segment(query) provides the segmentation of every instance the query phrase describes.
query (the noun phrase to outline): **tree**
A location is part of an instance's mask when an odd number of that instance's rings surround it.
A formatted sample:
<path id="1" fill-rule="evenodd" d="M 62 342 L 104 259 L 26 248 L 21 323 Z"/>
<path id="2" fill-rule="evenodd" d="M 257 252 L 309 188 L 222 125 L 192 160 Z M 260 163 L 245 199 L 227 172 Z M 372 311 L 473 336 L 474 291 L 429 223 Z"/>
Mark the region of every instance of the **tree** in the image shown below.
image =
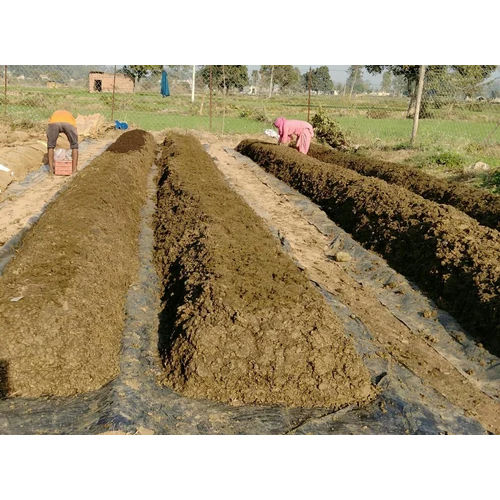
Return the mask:
<path id="1" fill-rule="evenodd" d="M 271 71 L 273 75 L 273 90 L 276 84 L 281 90 L 289 90 L 296 86 L 300 79 L 300 70 L 292 65 L 261 65 L 259 72 L 264 81 L 270 82 Z"/>
<path id="2" fill-rule="evenodd" d="M 212 84 L 214 88 L 219 88 L 222 92 L 224 89 L 227 94 L 231 88 L 242 90 L 244 86 L 248 85 L 249 83 L 247 66 L 241 65 L 225 65 L 224 67 L 221 65 L 212 65 Z M 210 78 L 210 66 L 204 66 L 200 73 L 205 84 L 209 86 Z"/>
<path id="3" fill-rule="evenodd" d="M 358 65 L 353 65 L 348 68 L 348 77 L 346 82 L 346 86 L 350 89 L 350 94 L 349 94 L 351 97 L 354 90 L 358 90 L 355 86 L 357 82 L 359 82 L 362 78 L 362 66 Z"/>
<path id="4" fill-rule="evenodd" d="M 125 74 L 133 78 L 137 84 L 142 78 L 161 74 L 163 67 L 162 65 L 124 65 L 121 71 Z"/>
<path id="5" fill-rule="evenodd" d="M 321 66 L 310 71 L 311 86 L 311 90 L 317 92 L 333 92 L 334 88 L 334 85 L 332 80 L 327 66 Z M 309 87 L 309 71 L 302 75 L 302 84 L 303 88 L 307 90 Z"/>
<path id="6" fill-rule="evenodd" d="M 401 97 L 406 90 L 407 86 L 406 87 L 406 82 L 403 76 L 402 75 L 392 76 L 391 89 L 393 94 L 399 97 Z"/>
<path id="7" fill-rule="evenodd" d="M 184 81 L 188 80 L 192 80 L 192 65 L 168 65 L 167 68 L 169 79 L 176 80 Z"/>
<path id="8" fill-rule="evenodd" d="M 380 73 L 385 70 L 389 71 L 396 77 L 402 76 L 406 82 L 407 90 L 407 95 L 411 97 L 407 111 L 407 118 L 413 117 L 416 100 L 416 92 L 419 70 L 419 65 L 366 65 L 365 68 L 370 74 Z M 433 71 L 440 71 L 444 66 L 427 66 L 426 77 L 427 79 L 431 75 Z M 423 105 L 421 112 L 426 108 Z"/>
<path id="9" fill-rule="evenodd" d="M 251 81 L 253 86 L 256 87 L 259 81 L 260 75 L 258 70 L 253 70 L 252 73 L 251 77 Z"/>
<path id="10" fill-rule="evenodd" d="M 357 65 L 348 67 L 348 77 L 346 82 L 346 86 L 349 90 L 349 94 L 351 97 L 353 92 L 357 93 L 361 93 L 371 91 L 371 84 L 363 79 L 363 66 Z"/>
<path id="11" fill-rule="evenodd" d="M 381 92 L 389 93 L 391 89 L 392 79 L 392 74 L 390 71 L 386 71 L 383 73 L 381 86 L 380 88 Z"/>
<path id="12" fill-rule="evenodd" d="M 487 78 L 495 71 L 496 67 L 495 65 L 466 65 L 456 66 L 451 66 L 451 67 L 457 88 L 463 93 L 465 97 L 476 97 L 480 92 L 480 87 L 482 83 Z"/>
<path id="13" fill-rule="evenodd" d="M 478 94 L 483 81 L 495 71 L 496 65 L 463 65 L 457 66 L 429 65 L 426 72 L 423 101 L 419 117 L 424 117 L 427 113 L 431 103 L 436 107 L 440 106 L 442 102 L 449 101 L 451 97 L 462 94 L 466 97 L 472 97 Z M 403 77 L 406 83 L 406 92 L 410 99 L 406 117 L 413 117 L 415 104 L 416 84 L 418 77 L 419 65 L 375 65 L 365 67 L 369 73 L 380 73 L 385 70 L 389 71 L 396 77 Z"/>

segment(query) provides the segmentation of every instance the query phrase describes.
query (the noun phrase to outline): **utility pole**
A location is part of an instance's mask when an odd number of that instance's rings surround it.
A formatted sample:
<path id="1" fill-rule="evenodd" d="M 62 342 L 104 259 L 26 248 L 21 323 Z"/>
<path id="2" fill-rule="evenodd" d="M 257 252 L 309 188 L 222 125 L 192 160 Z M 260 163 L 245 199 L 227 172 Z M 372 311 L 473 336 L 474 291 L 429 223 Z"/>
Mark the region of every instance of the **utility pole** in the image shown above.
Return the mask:
<path id="1" fill-rule="evenodd" d="M 193 65 L 192 78 L 192 85 L 191 102 L 193 103 L 195 99 L 195 65 Z"/>
<path id="2" fill-rule="evenodd" d="M 411 146 L 413 147 L 417 134 L 421 101 L 423 89 L 426 66 L 422 64 L 419 69 L 419 78 L 417 91 L 415 112 L 414 116 L 412 133 L 411 138 Z"/>
<path id="3" fill-rule="evenodd" d="M 272 65 L 271 68 L 270 84 L 269 93 L 269 97 L 270 99 L 272 95 L 273 85 L 273 79 L 274 65 Z"/>

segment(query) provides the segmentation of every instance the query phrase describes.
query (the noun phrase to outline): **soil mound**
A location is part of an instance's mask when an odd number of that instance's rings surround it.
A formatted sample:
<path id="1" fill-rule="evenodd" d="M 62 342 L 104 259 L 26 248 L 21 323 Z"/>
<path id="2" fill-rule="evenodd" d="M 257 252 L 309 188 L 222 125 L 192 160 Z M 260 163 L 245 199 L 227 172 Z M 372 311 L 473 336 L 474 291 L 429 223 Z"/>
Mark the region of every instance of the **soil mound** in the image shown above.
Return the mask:
<path id="1" fill-rule="evenodd" d="M 243 141 L 237 149 L 257 162 L 264 168 L 318 203 L 332 219 L 366 247 L 383 255 L 394 268 L 414 281 L 436 301 L 438 305 L 452 314 L 495 353 L 500 353 L 500 235 L 498 231 L 481 226 L 478 222 L 452 207 L 432 202 L 396 185 L 389 184 L 377 178 L 367 177 L 339 166 L 321 162 L 288 148 L 257 141 Z"/>
<path id="2" fill-rule="evenodd" d="M 107 150 L 108 151 L 116 153 L 126 153 L 135 151 L 139 150 L 145 146 L 148 137 L 152 137 L 148 133 L 142 130 L 135 130 L 129 131 L 123 134 L 112 144 L 111 144 Z"/>
<path id="3" fill-rule="evenodd" d="M 461 184 L 438 179 L 415 168 L 381 160 L 376 160 L 356 154 L 338 151 L 327 147 L 312 143 L 308 155 L 321 161 L 339 165 L 354 170 L 363 175 L 380 178 L 390 183 L 398 185 L 434 202 L 451 205 L 472 217 L 483 225 L 500 230 L 500 196 L 485 191 Z"/>
<path id="4" fill-rule="evenodd" d="M 161 314 L 159 346 L 166 370 L 164 382 L 178 392 L 193 398 L 206 398 L 234 404 L 255 404 L 337 408 L 367 400 L 373 394 L 369 374 L 337 319 L 323 299 L 287 256 L 282 253 L 278 244 L 257 216 L 227 185 L 211 159 L 194 137 L 172 134 L 164 140 L 155 229 L 156 265 L 165 287 L 164 308 Z"/>
<path id="5" fill-rule="evenodd" d="M 0 363 L 3 375 L 0 385 L 8 395 L 34 396 L 51 395 L 65 396 L 97 389 L 117 375 L 121 336 L 124 323 L 124 309 L 127 290 L 135 276 L 140 215 L 140 210 L 145 200 L 147 175 L 154 160 L 155 145 L 153 137 L 141 130 L 122 134 L 117 150 L 124 144 L 143 144 L 127 154 L 104 153 L 93 161 L 47 209 L 33 229 L 27 234 L 16 256 L 9 264 L 0 278 Z"/>

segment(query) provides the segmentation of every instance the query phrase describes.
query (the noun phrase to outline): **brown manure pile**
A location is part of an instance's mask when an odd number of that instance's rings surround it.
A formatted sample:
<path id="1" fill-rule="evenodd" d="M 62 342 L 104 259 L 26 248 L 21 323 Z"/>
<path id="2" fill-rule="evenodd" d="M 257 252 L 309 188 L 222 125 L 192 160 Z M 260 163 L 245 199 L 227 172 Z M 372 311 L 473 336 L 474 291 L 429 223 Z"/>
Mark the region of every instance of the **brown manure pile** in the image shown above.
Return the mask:
<path id="1" fill-rule="evenodd" d="M 369 374 L 338 320 L 321 296 L 287 256 L 281 252 L 279 245 L 258 217 L 227 185 L 212 160 L 194 137 L 171 133 L 164 141 L 155 229 L 157 269 L 164 282 L 164 308 L 161 314 L 159 346 L 166 370 L 164 384 L 189 397 L 211 399 L 237 405 L 248 404 L 338 408 L 367 401 L 373 394 Z"/>
<path id="2" fill-rule="evenodd" d="M 356 171 L 362 175 L 376 177 L 405 188 L 427 199 L 438 203 L 451 205 L 472 217 L 483 225 L 500 230 L 500 196 L 478 189 L 458 183 L 445 181 L 424 173 L 415 168 L 390 162 L 373 159 L 356 154 L 339 151 L 322 145 L 312 144 L 308 155 L 321 161 L 339 165 Z"/>
<path id="3" fill-rule="evenodd" d="M 65 396 L 97 389 L 115 377 L 119 371 L 119 356 L 127 289 L 136 275 L 140 210 L 145 201 L 147 176 L 154 160 L 155 143 L 151 135 L 143 131 L 135 130 L 123 134 L 112 146 L 83 170 L 46 210 L 36 225 L 25 237 L 20 248 L 0 279 L 0 363 L 3 367 L 1 384 L 9 396 L 37 396 L 50 395 Z"/>
<path id="4" fill-rule="evenodd" d="M 453 314 L 496 354 L 500 353 L 500 232 L 481 226 L 478 222 L 452 207 L 431 202 L 403 188 L 372 177 L 366 177 L 343 167 L 322 162 L 299 153 L 291 148 L 248 140 L 239 144 L 237 149 L 258 163 L 267 170 L 319 204 L 331 218 L 366 247 L 383 255 L 394 268 L 414 281 L 435 300 L 439 306 Z"/>

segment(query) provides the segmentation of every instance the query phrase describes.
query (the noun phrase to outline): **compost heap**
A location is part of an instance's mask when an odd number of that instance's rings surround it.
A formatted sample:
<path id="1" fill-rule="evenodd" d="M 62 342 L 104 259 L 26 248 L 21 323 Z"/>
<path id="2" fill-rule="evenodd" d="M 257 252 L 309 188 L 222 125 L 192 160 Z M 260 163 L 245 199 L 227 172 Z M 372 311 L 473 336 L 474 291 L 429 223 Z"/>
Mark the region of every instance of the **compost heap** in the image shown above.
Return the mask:
<path id="1" fill-rule="evenodd" d="M 154 159 L 155 144 L 151 135 L 143 131 L 135 130 L 124 134 L 100 156 L 81 172 L 46 210 L 38 222 L 25 237 L 19 250 L 0 278 L 0 360 L 3 394 L 13 396 L 70 395 L 99 388 L 118 374 L 121 337 L 124 323 L 124 310 L 127 291 L 136 274 L 140 212 L 146 198 L 147 177 Z"/>
<path id="2" fill-rule="evenodd" d="M 405 165 L 374 159 L 357 154 L 344 152 L 320 145 L 312 144 L 308 154 L 318 160 L 342 166 L 354 170 L 363 175 L 376 177 L 405 188 L 427 199 L 440 203 L 451 205 L 474 218 L 483 225 L 500 230 L 500 196 L 483 190 L 455 182 L 451 182 L 431 176 L 416 168 Z"/>
<path id="3" fill-rule="evenodd" d="M 500 353 L 500 232 L 483 226 L 454 207 L 435 203 L 398 186 L 373 177 L 365 177 L 349 169 L 316 160 L 289 148 L 258 141 L 245 140 L 236 148 L 276 176 L 316 202 L 340 226 L 366 247 L 382 254 L 392 267 L 413 280 L 437 302 L 439 306 L 451 313 L 482 342 L 495 353 Z"/>
<path id="4" fill-rule="evenodd" d="M 321 407 L 336 408 L 365 401 L 373 394 L 369 374 L 337 319 L 324 300 L 289 258 L 283 254 L 277 242 L 256 215 L 227 185 L 211 159 L 194 137 L 172 134 L 165 138 L 161 163 L 155 233 L 156 265 L 165 287 L 163 310 L 160 317 L 160 350 L 166 370 L 164 382 L 178 392 L 193 398 L 207 398 L 234 404 L 285 405 L 295 407 Z"/>

